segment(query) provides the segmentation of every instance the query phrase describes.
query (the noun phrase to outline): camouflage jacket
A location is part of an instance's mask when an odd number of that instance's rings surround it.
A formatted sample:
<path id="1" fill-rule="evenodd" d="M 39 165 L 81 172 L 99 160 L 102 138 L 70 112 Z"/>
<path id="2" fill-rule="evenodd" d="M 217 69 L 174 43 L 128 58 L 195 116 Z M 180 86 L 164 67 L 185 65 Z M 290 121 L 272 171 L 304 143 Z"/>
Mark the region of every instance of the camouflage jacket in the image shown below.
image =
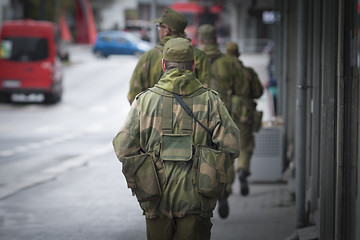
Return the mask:
<path id="1" fill-rule="evenodd" d="M 132 156 L 148 152 L 154 152 L 156 169 L 161 188 L 161 197 L 153 200 L 139 202 L 146 218 L 165 217 L 182 217 L 188 214 L 199 214 L 203 216 L 211 217 L 217 202 L 216 198 L 207 197 L 200 194 L 194 181 L 194 168 L 193 164 L 195 155 L 185 164 L 180 164 L 176 161 L 166 161 L 160 159 L 163 131 L 162 127 L 165 121 L 162 116 L 166 110 L 162 109 L 164 105 L 163 98 L 172 98 L 172 113 L 172 134 L 184 134 L 184 118 L 186 114 L 178 103 L 173 97 L 172 92 L 181 95 L 185 101 L 188 98 L 192 100 L 192 109 L 196 118 L 211 131 L 212 136 L 202 127 L 191 118 L 193 146 L 211 146 L 225 153 L 226 158 L 232 162 L 239 154 L 239 130 L 214 90 L 205 89 L 191 71 L 173 69 L 166 72 L 154 87 L 138 95 L 132 104 L 131 109 L 122 128 L 114 138 L 113 143 L 116 154 L 120 161 L 127 156 Z M 210 178 L 205 178 L 207 182 Z"/>
<path id="2" fill-rule="evenodd" d="M 236 62 L 236 66 L 243 75 L 245 80 L 241 82 L 235 82 L 234 87 L 232 101 L 232 105 L 231 114 L 234 120 L 240 128 L 240 124 L 253 124 L 254 120 L 254 113 L 256 109 L 256 104 L 254 100 L 261 97 L 263 93 L 263 88 L 261 83 L 256 73 L 252 68 L 244 66 L 242 62 L 236 56 L 231 56 Z"/>
<path id="3" fill-rule="evenodd" d="M 132 76 L 130 82 L 130 88 L 128 94 L 128 99 L 130 103 L 132 103 L 136 95 L 141 92 L 149 88 L 154 86 L 159 80 L 163 74 L 162 66 L 161 65 L 163 48 L 165 44 L 169 39 L 179 37 L 175 35 L 174 35 L 163 38 L 156 46 L 156 47 L 142 54 L 135 68 Z M 207 80 L 210 79 L 211 70 L 205 53 L 197 48 L 194 48 L 194 57 L 196 61 L 195 74 L 196 76 L 204 86 L 207 86 Z"/>
<path id="4" fill-rule="evenodd" d="M 243 72 L 245 81 L 243 81 L 242 85 L 235 83 L 234 90 L 234 94 L 240 96 L 245 97 L 243 98 L 254 100 L 252 99 L 257 99 L 261 97 L 263 93 L 263 88 L 261 83 L 256 72 L 255 72 L 253 68 L 245 66 L 244 65 L 237 57 L 234 57 L 236 61 L 236 66 Z"/>
<path id="5" fill-rule="evenodd" d="M 233 57 L 227 55 L 220 52 L 217 45 L 207 44 L 202 49 L 207 55 L 211 65 L 212 72 L 216 77 L 208 84 L 214 89 L 219 92 L 220 96 L 228 110 L 231 111 L 231 98 L 234 93 L 233 90 L 235 84 L 240 86 L 244 84 L 244 76 L 240 69 L 236 67 L 236 62 Z M 217 83 L 213 83 L 214 79 Z"/>

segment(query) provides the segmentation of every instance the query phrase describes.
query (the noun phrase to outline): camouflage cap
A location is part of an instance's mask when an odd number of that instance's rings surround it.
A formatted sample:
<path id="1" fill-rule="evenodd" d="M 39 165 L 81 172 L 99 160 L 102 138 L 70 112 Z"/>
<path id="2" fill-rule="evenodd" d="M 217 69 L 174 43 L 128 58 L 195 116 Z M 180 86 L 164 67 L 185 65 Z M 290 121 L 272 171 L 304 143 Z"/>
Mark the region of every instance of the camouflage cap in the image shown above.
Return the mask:
<path id="1" fill-rule="evenodd" d="M 238 45 L 237 43 L 233 42 L 229 42 L 228 44 L 227 42 L 226 49 L 226 53 L 230 55 L 234 55 L 235 56 L 239 54 Z"/>
<path id="2" fill-rule="evenodd" d="M 200 26 L 198 32 L 200 40 L 201 39 L 209 39 L 216 40 L 216 29 L 213 25 L 209 24 L 205 24 Z"/>
<path id="3" fill-rule="evenodd" d="M 163 23 L 167 25 L 172 29 L 181 33 L 183 33 L 188 23 L 187 24 L 187 20 L 184 15 L 172 9 L 168 8 L 165 10 L 160 18 L 154 20 L 154 23 Z"/>
<path id="4" fill-rule="evenodd" d="M 188 39 L 182 38 L 173 38 L 166 42 L 164 46 L 163 53 L 163 59 L 167 61 L 174 62 L 187 62 L 192 61 L 194 60 L 193 47 L 191 43 Z"/>

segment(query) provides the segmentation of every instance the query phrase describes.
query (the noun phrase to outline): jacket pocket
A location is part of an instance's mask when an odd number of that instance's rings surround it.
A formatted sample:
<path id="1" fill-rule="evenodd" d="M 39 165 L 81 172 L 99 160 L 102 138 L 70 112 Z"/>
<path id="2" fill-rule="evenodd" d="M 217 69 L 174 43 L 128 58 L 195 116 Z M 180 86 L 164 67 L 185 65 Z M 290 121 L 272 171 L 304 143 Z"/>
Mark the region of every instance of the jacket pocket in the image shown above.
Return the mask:
<path id="1" fill-rule="evenodd" d="M 198 178 L 197 182 L 198 186 L 198 192 L 203 195 L 207 197 L 214 198 L 219 198 L 223 195 L 227 181 L 226 167 L 227 167 L 226 161 L 226 157 L 224 152 L 205 147 L 198 146 L 198 152 L 199 150 L 198 159 Z"/>
<path id="2" fill-rule="evenodd" d="M 123 157 L 120 159 L 123 164 L 122 171 L 125 176 L 129 189 L 130 187 L 136 196 L 139 202 L 149 201 L 157 198 L 161 196 L 161 191 L 152 155 L 151 153 L 144 154 L 128 157 Z"/>

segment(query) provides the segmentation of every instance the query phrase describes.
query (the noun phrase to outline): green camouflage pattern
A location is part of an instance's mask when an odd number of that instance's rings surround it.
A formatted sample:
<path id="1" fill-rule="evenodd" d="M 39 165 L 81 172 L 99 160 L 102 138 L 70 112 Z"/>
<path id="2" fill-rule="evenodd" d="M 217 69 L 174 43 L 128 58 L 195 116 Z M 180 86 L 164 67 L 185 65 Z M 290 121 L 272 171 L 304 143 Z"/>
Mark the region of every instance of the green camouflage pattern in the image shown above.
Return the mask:
<path id="1" fill-rule="evenodd" d="M 162 138 L 161 143 L 162 144 L 161 149 L 160 157 L 162 160 L 175 161 L 187 161 L 191 160 L 192 156 L 192 137 L 188 134 L 162 134 Z"/>
<path id="2" fill-rule="evenodd" d="M 235 85 L 239 86 L 243 85 L 244 79 L 243 71 L 242 73 L 236 66 L 236 62 L 233 57 L 222 53 L 221 52 L 216 44 L 206 44 L 202 49 L 207 55 L 211 65 L 211 69 L 214 76 L 209 84 L 215 90 L 219 92 L 220 97 L 223 101 L 228 110 L 231 111 L 231 99 Z"/>
<path id="3" fill-rule="evenodd" d="M 236 65 L 238 69 L 243 72 L 244 76 L 246 80 L 241 85 L 239 84 L 235 84 L 234 93 L 236 95 L 241 96 L 245 98 L 253 100 L 253 99 L 257 99 L 261 97 L 263 93 L 263 87 L 260 80 L 259 79 L 257 74 L 254 70 L 253 68 L 245 66 L 244 65 L 237 57 L 232 56 L 236 62 Z"/>
<path id="4" fill-rule="evenodd" d="M 132 76 L 130 82 L 130 88 L 127 96 L 130 103 L 132 103 L 136 95 L 141 92 L 149 88 L 154 86 L 159 80 L 163 74 L 162 65 L 163 48 L 166 42 L 172 38 L 180 37 L 176 35 L 172 35 L 164 38 L 156 45 L 156 47 L 142 54 L 135 68 Z M 196 76 L 205 87 L 209 86 L 208 85 L 208 79 L 211 79 L 211 71 L 209 62 L 205 53 L 197 48 L 194 47 L 194 59 L 196 60 L 195 73 Z"/>
<path id="5" fill-rule="evenodd" d="M 244 124 L 249 125 L 253 129 L 252 125 L 254 124 L 254 115 L 256 108 L 256 104 L 254 100 L 261 97 L 263 93 L 263 88 L 261 83 L 256 73 L 253 69 L 249 67 L 245 67 L 241 61 L 236 57 L 232 56 L 236 62 L 236 66 L 243 74 L 245 81 L 239 82 L 235 82 L 232 99 L 232 105 L 231 114 L 234 120 L 238 124 Z"/>
<path id="6" fill-rule="evenodd" d="M 204 195 L 211 198 L 221 198 L 225 190 L 225 186 L 229 181 L 227 173 L 229 168 L 233 165 L 233 161 L 227 161 L 226 156 L 224 152 L 215 150 L 210 148 L 200 147 L 197 149 L 199 152 L 198 182 L 199 192 Z"/>
<path id="7" fill-rule="evenodd" d="M 149 153 L 135 156 L 126 157 L 120 158 L 123 165 L 122 171 L 127 181 L 128 187 L 132 189 L 133 193 L 137 198 L 139 202 L 146 201 L 159 197 L 161 192 L 156 172 L 154 167 L 153 160 L 153 155 L 150 151 Z"/>
<path id="8" fill-rule="evenodd" d="M 254 120 L 257 115 L 255 115 L 256 108 L 256 104 L 254 100 L 261 97 L 263 93 L 263 88 L 261 83 L 256 72 L 252 68 L 244 66 L 244 64 L 236 57 L 232 56 L 236 61 L 236 65 L 239 70 L 243 72 L 246 81 L 243 82 L 243 84 L 235 84 L 234 91 L 234 95 L 232 98 L 232 107 L 231 114 L 233 119 L 237 124 L 240 130 L 241 130 L 240 135 L 240 155 L 237 162 L 237 172 L 241 169 L 246 170 L 250 175 L 250 163 L 251 157 L 255 148 L 254 125 L 255 124 Z"/>
<path id="9" fill-rule="evenodd" d="M 198 175 L 198 166 L 195 158 L 189 161 L 164 161 L 160 158 L 163 119 L 163 97 L 173 97 L 171 92 L 179 94 L 185 99 L 192 98 L 192 109 L 197 119 L 212 132 L 212 136 L 202 127 L 192 120 L 192 139 L 194 146 L 212 146 L 224 154 L 222 162 L 217 164 L 221 167 L 218 176 L 222 177 L 216 180 L 227 183 L 226 169 L 239 154 L 239 130 L 222 102 L 215 92 L 204 87 L 191 71 L 173 69 L 166 72 L 154 87 L 137 95 L 136 99 L 132 104 L 130 111 L 122 128 L 112 141 L 117 156 L 120 160 L 126 157 L 153 152 L 155 157 L 154 161 L 161 190 L 161 198 L 139 203 L 147 218 L 166 217 L 181 217 L 191 214 L 199 214 L 205 217 L 211 217 L 216 204 L 217 199 L 200 194 L 197 187 Z M 185 113 L 180 105 L 173 98 L 172 115 L 172 134 L 184 134 L 184 124 L 182 120 Z M 206 179 L 206 170 L 204 170 L 199 178 Z M 214 181 L 211 174 L 209 181 Z"/>

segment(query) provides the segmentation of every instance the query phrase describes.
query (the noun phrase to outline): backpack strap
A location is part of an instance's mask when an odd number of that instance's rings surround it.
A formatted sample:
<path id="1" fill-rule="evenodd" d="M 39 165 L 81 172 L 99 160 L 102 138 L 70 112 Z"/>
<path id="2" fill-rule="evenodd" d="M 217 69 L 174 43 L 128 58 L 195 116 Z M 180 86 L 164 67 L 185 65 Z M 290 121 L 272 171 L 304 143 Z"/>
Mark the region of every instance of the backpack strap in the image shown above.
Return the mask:
<path id="1" fill-rule="evenodd" d="M 174 93 L 172 93 L 177 101 L 178 101 L 181 106 L 185 111 L 188 115 L 188 116 L 192 118 L 202 127 L 208 132 L 210 136 L 212 136 L 212 132 L 201 123 L 194 115 L 192 111 L 181 97 L 181 96 L 178 95 Z M 191 99 L 192 102 L 192 98 L 185 98 L 187 99 Z M 191 105 L 192 107 L 192 104 Z"/>
<path id="2" fill-rule="evenodd" d="M 163 133 L 169 134 L 173 133 L 172 125 L 173 121 L 173 103 L 174 97 L 162 96 L 163 102 L 163 122 L 162 127 Z M 192 132 L 192 119 L 189 115 L 185 114 L 183 114 L 182 119 L 183 122 L 182 127 L 183 132 L 187 134 L 191 134 Z M 186 101 L 189 106 L 192 106 L 192 98 L 187 98 Z"/>
<path id="3" fill-rule="evenodd" d="M 172 108 L 173 102 L 173 98 L 171 97 L 162 96 L 163 112 L 163 120 L 162 129 L 163 133 L 170 134 L 172 133 L 172 123 L 173 113 Z"/>

